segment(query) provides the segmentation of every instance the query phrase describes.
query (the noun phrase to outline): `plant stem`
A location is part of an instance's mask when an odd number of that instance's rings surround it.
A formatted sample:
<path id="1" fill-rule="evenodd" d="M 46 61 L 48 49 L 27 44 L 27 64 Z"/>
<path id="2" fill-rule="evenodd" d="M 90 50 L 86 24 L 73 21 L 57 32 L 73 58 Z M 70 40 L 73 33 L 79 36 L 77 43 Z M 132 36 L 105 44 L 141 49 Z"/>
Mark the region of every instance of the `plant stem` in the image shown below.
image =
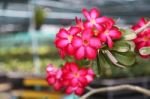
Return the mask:
<path id="1" fill-rule="evenodd" d="M 92 87 L 91 90 L 87 93 L 78 99 L 86 99 L 90 96 L 96 93 L 100 93 L 104 92 L 113 91 L 114 92 L 115 91 L 128 90 L 134 91 L 145 94 L 145 95 L 150 96 L 150 90 L 137 86 L 133 85 L 125 84 L 126 85 L 121 85 L 106 87 L 94 89 Z"/>
<path id="2" fill-rule="evenodd" d="M 97 66 L 98 72 L 98 78 L 100 76 L 101 72 L 100 73 L 101 69 L 99 58 L 99 51 L 98 51 L 96 59 Z"/>

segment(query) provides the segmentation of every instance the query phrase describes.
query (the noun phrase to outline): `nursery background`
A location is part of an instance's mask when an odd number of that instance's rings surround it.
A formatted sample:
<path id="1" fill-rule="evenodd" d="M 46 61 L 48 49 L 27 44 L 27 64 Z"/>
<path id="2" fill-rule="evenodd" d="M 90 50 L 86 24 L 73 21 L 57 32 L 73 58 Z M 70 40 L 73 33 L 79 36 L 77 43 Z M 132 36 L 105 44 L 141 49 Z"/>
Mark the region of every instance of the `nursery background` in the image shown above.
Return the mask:
<path id="1" fill-rule="evenodd" d="M 46 66 L 50 63 L 58 66 L 64 63 L 64 59 L 61 59 L 56 48 L 55 49 L 54 41 L 56 33 L 60 30 L 58 29 L 62 27 L 68 28 L 68 26 L 75 24 L 74 20 L 76 16 L 83 18 L 83 16 L 81 13 L 82 8 L 86 8 L 89 9 L 93 7 L 100 8 L 101 14 L 115 19 L 117 25 L 124 28 L 128 28 L 132 25 L 137 23 L 137 22 L 141 17 L 150 18 L 150 0 L 0 0 L 0 98 L 3 99 L 65 99 L 69 98 L 62 92 L 56 92 L 49 86 L 45 80 L 45 70 Z M 150 88 L 150 58 L 144 59 L 137 57 L 137 62 L 133 65 L 124 70 L 125 69 L 116 68 L 112 66 L 106 66 L 101 68 L 101 78 L 92 83 L 92 86 L 96 87 L 109 86 L 113 85 L 130 83 L 132 84 L 139 85 L 145 88 Z M 118 93 L 112 92 L 98 94 L 88 99 L 100 99 L 97 97 L 101 97 L 101 99 L 148 99 L 150 98 L 139 93 L 123 91 Z"/>

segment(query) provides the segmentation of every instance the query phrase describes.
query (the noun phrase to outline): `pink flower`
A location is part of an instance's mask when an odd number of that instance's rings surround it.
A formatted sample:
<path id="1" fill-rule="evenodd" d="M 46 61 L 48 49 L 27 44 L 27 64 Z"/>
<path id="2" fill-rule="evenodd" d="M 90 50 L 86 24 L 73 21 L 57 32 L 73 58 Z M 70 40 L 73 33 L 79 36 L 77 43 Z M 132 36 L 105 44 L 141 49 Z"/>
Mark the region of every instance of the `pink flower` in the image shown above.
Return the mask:
<path id="1" fill-rule="evenodd" d="M 59 49 L 59 54 L 62 59 L 64 59 L 66 54 L 66 53 L 64 49 Z"/>
<path id="2" fill-rule="evenodd" d="M 144 25 L 147 24 L 148 20 L 146 20 L 143 18 L 141 18 L 136 25 L 135 25 L 131 27 L 133 30 L 137 30 L 138 29 Z"/>
<path id="3" fill-rule="evenodd" d="M 137 52 L 140 48 L 145 47 L 146 47 L 150 46 L 150 30 L 148 31 L 144 31 L 138 34 L 137 37 L 133 40 L 135 43 Z M 150 55 L 140 55 L 144 58 L 148 58 Z"/>
<path id="4" fill-rule="evenodd" d="M 98 23 L 101 23 L 102 19 L 97 17 L 101 16 L 100 15 L 100 11 L 96 8 L 93 8 L 88 12 L 86 8 L 83 8 L 82 12 L 87 20 L 85 24 L 85 27 L 90 28 L 96 27 L 97 29 L 101 29 L 101 25 Z"/>
<path id="5" fill-rule="evenodd" d="M 76 16 L 75 20 L 76 22 L 76 26 L 80 28 L 82 30 L 84 30 L 85 29 L 84 24 L 81 19 L 82 18 L 78 19 Z"/>
<path id="6" fill-rule="evenodd" d="M 77 65 L 78 64 L 72 63 L 67 63 L 66 65 L 65 63 L 64 69 L 67 71 L 63 71 L 63 76 L 66 81 L 68 80 L 70 82 L 69 85 L 70 86 L 78 86 L 80 84 L 84 85 L 83 86 L 87 85 L 87 79 L 85 77 L 87 73 L 87 71 L 83 69 L 79 69 Z"/>
<path id="7" fill-rule="evenodd" d="M 69 63 L 66 63 L 64 67 L 62 68 L 63 74 L 63 79 L 65 80 L 63 80 L 65 83 L 66 89 L 66 93 L 69 94 L 75 92 L 75 94 L 80 95 L 84 92 L 84 90 L 85 86 L 86 86 L 91 82 L 93 81 L 95 75 L 92 69 L 79 68 L 77 64 L 73 62 Z"/>
<path id="8" fill-rule="evenodd" d="M 101 31 L 98 35 L 99 38 L 102 42 L 106 42 L 107 43 L 109 48 L 112 48 L 114 43 L 113 44 L 113 40 L 118 39 L 122 38 L 121 37 L 121 33 L 119 29 L 117 27 L 113 26 L 114 24 L 114 23 L 113 19 L 105 17 L 105 19 L 103 23 L 102 21 L 103 27 L 103 31 Z"/>
<path id="9" fill-rule="evenodd" d="M 78 95 L 82 95 L 84 91 L 84 88 L 82 87 L 77 86 L 75 87 L 70 86 L 66 89 L 65 93 L 66 91 L 66 94 L 76 93 L 74 94 Z"/>
<path id="10" fill-rule="evenodd" d="M 50 64 L 49 64 L 46 69 L 47 73 L 47 74 L 46 78 L 49 85 L 53 85 L 54 89 L 56 90 L 60 90 L 62 86 L 62 82 L 61 84 L 62 78 L 61 80 L 62 76 L 62 71 L 61 70 L 54 67 Z"/>
<path id="11" fill-rule="evenodd" d="M 97 51 L 101 46 L 100 40 L 92 35 L 93 34 L 91 29 L 85 29 L 82 34 L 81 36 L 77 36 L 73 38 L 72 43 L 73 46 L 76 50 L 74 54 L 75 58 L 79 60 L 84 58 L 93 59 L 96 57 L 97 53 Z"/>
<path id="12" fill-rule="evenodd" d="M 80 29 L 77 27 L 71 27 L 68 31 L 64 29 L 60 29 L 60 30 L 56 36 L 55 44 L 57 48 L 61 49 L 62 53 L 63 51 L 62 55 L 64 55 L 64 53 L 66 53 L 70 55 L 72 55 L 74 52 L 75 51 L 72 45 L 72 40 L 75 35 L 80 32 Z"/>
<path id="13" fill-rule="evenodd" d="M 90 83 L 94 80 L 94 76 L 95 76 L 94 72 L 90 67 L 88 70 L 87 68 L 87 73 L 86 78 L 88 83 Z"/>
<path id="14" fill-rule="evenodd" d="M 150 28 L 148 28 L 143 31 L 137 34 L 137 37 L 133 40 L 135 43 L 137 52 L 140 48 L 145 47 L 146 47 L 150 46 Z M 135 25 L 131 27 L 133 28 L 131 29 L 136 30 L 138 29 L 144 25 L 149 21 L 147 20 L 146 20 L 143 18 L 139 19 L 141 20 Z M 144 58 L 148 58 L 150 55 L 140 55 Z"/>

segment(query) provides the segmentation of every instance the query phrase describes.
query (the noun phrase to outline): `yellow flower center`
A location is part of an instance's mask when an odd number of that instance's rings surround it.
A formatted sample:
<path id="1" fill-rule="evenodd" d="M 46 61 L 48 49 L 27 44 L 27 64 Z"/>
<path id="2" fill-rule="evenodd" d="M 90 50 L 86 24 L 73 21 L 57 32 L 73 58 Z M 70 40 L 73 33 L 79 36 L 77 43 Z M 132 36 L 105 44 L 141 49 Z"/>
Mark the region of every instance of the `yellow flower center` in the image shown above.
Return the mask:
<path id="1" fill-rule="evenodd" d="M 107 30 L 103 33 L 107 35 L 109 34 L 109 30 Z"/>
<path id="2" fill-rule="evenodd" d="M 143 39 L 144 41 L 148 41 L 149 39 L 149 38 L 145 36 Z"/>
<path id="3" fill-rule="evenodd" d="M 91 24 L 95 24 L 96 23 L 95 19 L 91 19 L 90 22 Z"/>
<path id="4" fill-rule="evenodd" d="M 99 32 L 97 29 L 93 29 L 94 35 L 94 36 L 98 36 Z"/>
<path id="5" fill-rule="evenodd" d="M 73 36 L 71 35 L 69 35 L 68 38 L 69 43 L 71 43 L 72 39 L 73 39 Z"/>
<path id="6" fill-rule="evenodd" d="M 79 73 L 74 73 L 74 77 L 78 78 L 79 77 Z"/>
<path id="7" fill-rule="evenodd" d="M 90 44 L 89 43 L 88 40 L 83 40 L 83 44 L 86 45 Z"/>

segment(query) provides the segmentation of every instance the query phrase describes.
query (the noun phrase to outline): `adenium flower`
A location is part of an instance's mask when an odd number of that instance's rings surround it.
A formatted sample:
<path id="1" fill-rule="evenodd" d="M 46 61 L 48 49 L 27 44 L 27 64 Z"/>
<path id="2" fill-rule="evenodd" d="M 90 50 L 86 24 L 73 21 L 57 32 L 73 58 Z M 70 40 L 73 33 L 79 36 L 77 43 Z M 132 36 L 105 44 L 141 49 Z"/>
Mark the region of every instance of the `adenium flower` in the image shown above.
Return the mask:
<path id="1" fill-rule="evenodd" d="M 85 86 L 86 86 L 91 82 L 93 81 L 94 77 L 94 73 L 92 69 L 80 68 L 79 68 L 77 64 L 73 62 L 69 63 L 64 64 L 66 65 L 62 68 L 63 73 L 63 77 L 65 84 L 66 88 L 67 86 L 66 91 L 66 93 L 69 94 L 73 92 L 74 92 L 78 95 L 81 95 L 84 91 Z"/>
<path id="2" fill-rule="evenodd" d="M 143 18 L 141 18 L 137 23 L 137 24 L 131 27 L 133 30 L 137 30 L 138 29 L 146 24 L 147 24 L 148 20 L 146 20 Z"/>
<path id="3" fill-rule="evenodd" d="M 97 54 L 97 50 L 101 47 L 101 43 L 99 39 L 95 37 L 94 38 L 92 34 L 93 34 L 91 29 L 87 29 L 85 30 L 84 30 L 81 36 L 77 36 L 73 38 L 72 43 L 73 46 L 76 50 L 74 54 L 75 58 L 79 60 L 84 58 L 93 59 L 95 58 Z"/>
<path id="4" fill-rule="evenodd" d="M 47 74 L 46 77 L 46 78 L 48 82 L 48 84 L 53 86 L 55 90 L 60 90 L 62 87 L 62 82 L 61 84 L 62 78 L 61 80 L 62 76 L 62 71 L 59 69 L 58 69 L 52 65 L 50 64 L 49 64 L 46 69 Z"/>
<path id="5" fill-rule="evenodd" d="M 97 8 L 93 8 L 88 12 L 89 11 L 85 8 L 83 8 L 82 12 L 87 20 L 85 23 L 85 27 L 90 28 L 96 27 L 97 29 L 101 29 L 101 25 L 99 23 L 101 22 L 101 18 L 99 18 L 100 14 L 100 12 Z"/>
<path id="6" fill-rule="evenodd" d="M 133 40 L 136 46 L 136 50 L 139 51 L 139 49 L 143 47 L 147 47 L 150 46 L 150 28 L 148 28 L 143 31 L 137 34 L 137 37 Z M 133 26 L 132 27 L 133 30 L 137 30 L 138 29 L 147 23 L 148 21 L 143 18 L 141 18 L 137 24 Z M 148 58 L 150 55 L 140 55 L 144 58 Z"/>
<path id="7" fill-rule="evenodd" d="M 76 26 L 80 28 L 82 30 L 84 30 L 85 29 L 84 24 L 81 19 L 82 18 L 78 19 L 76 16 L 75 20 L 76 22 Z"/>
<path id="8" fill-rule="evenodd" d="M 59 69 L 50 64 L 48 65 L 46 69 L 47 73 L 47 74 L 46 78 L 49 84 L 53 86 L 55 90 L 59 90 L 63 87 L 65 90 L 66 94 L 76 93 L 74 94 L 79 95 L 80 95 L 84 92 L 84 88 L 95 79 L 94 78 L 95 75 L 92 69 L 90 68 L 79 68 L 77 64 L 73 62 L 67 62 L 63 67 Z"/>
<path id="9" fill-rule="evenodd" d="M 61 28 L 63 29 L 59 29 L 61 30 L 57 33 L 55 43 L 56 47 L 60 49 L 61 52 L 59 53 L 62 53 L 62 58 L 63 56 L 64 55 L 66 55 L 63 53 L 66 53 L 70 55 L 73 55 L 74 51 L 75 51 L 72 45 L 72 43 L 71 43 L 74 36 L 75 35 L 80 32 L 80 29 L 77 27 L 72 27 L 67 31 L 68 30 Z"/>
<path id="10" fill-rule="evenodd" d="M 76 93 L 74 94 L 79 95 L 83 94 L 84 90 L 84 87 L 77 86 L 73 87 L 74 86 L 69 86 L 68 88 L 67 86 L 65 93 L 67 94 Z"/>
<path id="11" fill-rule="evenodd" d="M 120 30 L 116 27 L 113 25 L 115 24 L 113 20 L 113 19 L 105 17 L 104 19 L 106 19 L 102 22 L 103 26 L 103 30 L 98 34 L 99 39 L 103 42 L 105 43 L 106 42 L 107 43 L 109 48 L 112 48 L 114 43 L 113 44 L 113 40 L 118 39 L 122 38 L 121 37 L 121 33 Z"/>

